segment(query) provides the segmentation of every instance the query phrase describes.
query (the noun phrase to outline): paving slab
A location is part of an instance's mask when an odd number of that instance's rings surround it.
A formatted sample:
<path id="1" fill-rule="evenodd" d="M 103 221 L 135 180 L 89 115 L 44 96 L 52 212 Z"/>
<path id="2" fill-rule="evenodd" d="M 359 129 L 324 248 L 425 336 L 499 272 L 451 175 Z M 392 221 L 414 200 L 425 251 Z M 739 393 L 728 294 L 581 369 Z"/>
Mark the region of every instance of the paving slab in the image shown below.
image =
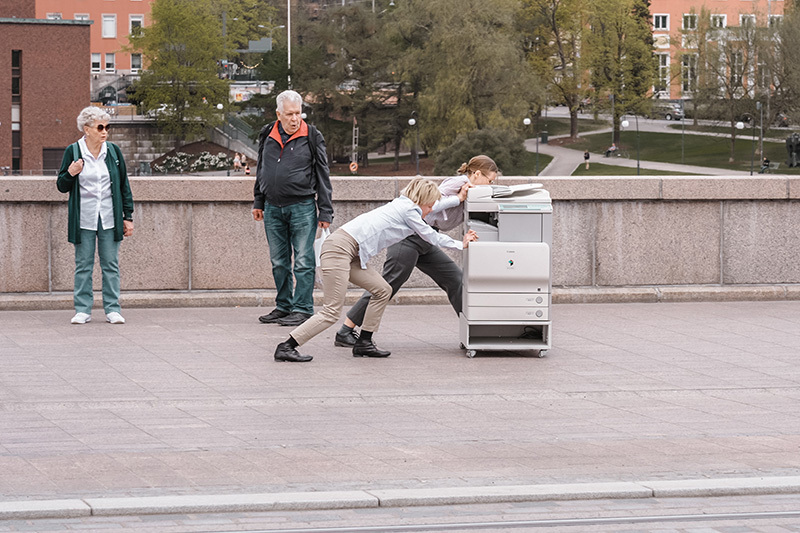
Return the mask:
<path id="1" fill-rule="evenodd" d="M 707 497 L 737 495 L 790 494 L 800 493 L 800 476 L 789 476 L 783 477 L 722 478 L 716 479 L 682 480 L 669 480 L 646 482 L 640 484 L 652 489 L 654 497 Z"/>
<path id="2" fill-rule="evenodd" d="M 69 499 L 63 500 L 25 501 L 0 502 L 0 520 L 40 519 L 45 518 L 74 518 L 91 515 L 91 507 L 81 500 Z"/>
<path id="3" fill-rule="evenodd" d="M 349 349 L 333 347 L 333 328 L 301 347 L 315 358 L 308 364 L 277 364 L 271 359 L 274 346 L 288 337 L 288 328 L 258 324 L 261 307 L 125 308 L 126 325 L 114 326 L 99 320 L 83 326 L 70 325 L 71 311 L 0 311 L 0 493 L 6 503 L 59 500 L 102 500 L 177 497 L 362 492 L 376 502 L 375 491 L 632 483 L 650 490 L 687 490 L 687 484 L 677 487 L 642 484 L 707 479 L 800 477 L 800 365 L 800 300 L 554 304 L 553 309 L 553 347 L 542 360 L 526 352 L 488 352 L 469 359 L 458 345 L 458 319 L 447 305 L 389 305 L 375 341 L 393 354 L 384 360 L 353 358 Z M 792 480 L 759 490 L 795 490 Z"/>
<path id="4" fill-rule="evenodd" d="M 377 498 L 360 491 L 334 491 L 326 492 L 214 495 L 173 496 L 128 498 L 94 498 L 84 500 L 95 516 L 114 516 L 156 514 L 196 513 L 214 513 L 310 510 L 335 509 L 353 509 L 377 507 L 379 503 Z"/>
<path id="5" fill-rule="evenodd" d="M 534 485 L 479 487 L 462 487 L 419 489 L 374 490 L 369 493 L 379 498 L 381 507 L 399 507 L 433 505 L 482 504 L 486 503 L 548 501 L 583 499 L 643 498 L 652 497 L 652 490 L 638 484 L 622 482 L 618 483 L 605 483 Z"/>

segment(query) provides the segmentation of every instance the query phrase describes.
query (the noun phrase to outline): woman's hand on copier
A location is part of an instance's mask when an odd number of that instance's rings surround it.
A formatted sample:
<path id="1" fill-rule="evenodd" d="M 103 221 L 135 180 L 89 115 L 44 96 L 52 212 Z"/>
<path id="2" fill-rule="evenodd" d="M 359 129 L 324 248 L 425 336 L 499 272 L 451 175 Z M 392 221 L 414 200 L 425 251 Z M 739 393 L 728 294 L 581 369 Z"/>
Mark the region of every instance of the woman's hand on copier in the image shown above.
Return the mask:
<path id="1" fill-rule="evenodd" d="M 478 240 L 478 236 L 476 232 L 474 230 L 470 230 L 464 235 L 463 240 L 463 249 L 467 249 L 469 245 L 469 242 Z"/>

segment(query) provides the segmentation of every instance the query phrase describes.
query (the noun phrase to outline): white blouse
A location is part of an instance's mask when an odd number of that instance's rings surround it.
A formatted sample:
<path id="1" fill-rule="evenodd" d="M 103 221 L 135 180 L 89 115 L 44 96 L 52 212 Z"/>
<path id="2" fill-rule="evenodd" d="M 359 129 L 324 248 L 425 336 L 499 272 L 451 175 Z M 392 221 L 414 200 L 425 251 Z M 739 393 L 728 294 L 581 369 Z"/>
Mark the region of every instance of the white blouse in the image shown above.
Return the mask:
<path id="1" fill-rule="evenodd" d="M 385 248 L 415 233 L 428 242 L 436 246 L 455 249 L 463 249 L 463 243 L 435 230 L 422 219 L 422 209 L 406 196 L 400 196 L 388 204 L 363 214 L 344 224 L 341 228 L 355 239 L 359 245 L 359 254 L 362 269 L 366 269 L 369 259 Z"/>
<path id="2" fill-rule="evenodd" d="M 80 229 L 98 231 L 98 219 L 100 219 L 103 230 L 113 229 L 115 225 L 112 200 L 110 175 L 105 160 L 107 153 L 107 143 L 102 143 L 100 152 L 97 158 L 92 155 L 86 144 L 85 136 L 78 141 L 84 163 L 83 169 L 79 176 L 80 202 Z"/>

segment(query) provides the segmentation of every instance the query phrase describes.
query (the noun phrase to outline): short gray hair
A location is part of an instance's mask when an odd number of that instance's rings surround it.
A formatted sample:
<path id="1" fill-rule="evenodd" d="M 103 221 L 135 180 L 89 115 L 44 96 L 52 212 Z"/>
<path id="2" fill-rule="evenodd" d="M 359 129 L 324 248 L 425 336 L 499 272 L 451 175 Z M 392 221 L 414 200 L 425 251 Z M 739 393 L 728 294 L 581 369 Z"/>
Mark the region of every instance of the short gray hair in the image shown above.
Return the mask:
<path id="1" fill-rule="evenodd" d="M 300 105 L 302 110 L 303 100 L 300 94 L 292 90 L 287 90 L 280 93 L 276 98 L 276 107 L 279 112 L 283 112 L 284 108 L 284 102 L 288 100 L 289 101 Z"/>
<path id="2" fill-rule="evenodd" d="M 78 130 L 82 133 L 84 133 L 83 128 L 85 126 L 91 126 L 98 122 L 110 120 L 110 115 L 97 106 L 88 106 L 80 112 L 77 118 L 77 124 Z"/>

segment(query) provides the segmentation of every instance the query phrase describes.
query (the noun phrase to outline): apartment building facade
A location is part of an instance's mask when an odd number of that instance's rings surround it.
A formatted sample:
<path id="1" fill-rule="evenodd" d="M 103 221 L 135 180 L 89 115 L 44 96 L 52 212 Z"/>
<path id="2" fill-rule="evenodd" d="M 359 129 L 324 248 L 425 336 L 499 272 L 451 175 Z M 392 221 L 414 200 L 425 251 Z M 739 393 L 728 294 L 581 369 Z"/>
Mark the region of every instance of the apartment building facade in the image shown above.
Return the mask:
<path id="1" fill-rule="evenodd" d="M 141 54 L 124 51 L 124 47 L 129 44 L 128 36 L 138 27 L 149 25 L 152 0 L 36 0 L 35 15 L 37 19 L 92 21 L 90 32 L 90 55 L 85 59 L 90 67 L 92 101 L 102 100 L 107 103 L 115 103 L 124 98 L 124 89 L 130 82 L 131 77 L 136 77 L 143 67 L 143 59 Z"/>
<path id="2" fill-rule="evenodd" d="M 655 96 L 664 99 L 682 99 L 691 98 L 693 78 L 697 69 L 697 57 L 691 50 L 684 47 L 684 32 L 699 28 L 701 11 L 706 10 L 710 15 L 709 26 L 716 28 L 722 28 L 752 24 L 763 26 L 779 24 L 784 16 L 785 0 L 652 0 L 650 8 L 652 17 L 655 52 L 659 67 L 658 80 L 655 87 Z"/>
<path id="3" fill-rule="evenodd" d="M 34 0 L 0 0 L 0 94 L 2 98 L 0 111 L 0 174 L 36 171 L 58 168 L 65 147 L 79 136 L 76 124 L 76 118 L 81 109 L 89 104 L 89 70 L 85 60 L 89 52 L 89 23 L 85 21 L 35 19 Z"/>

